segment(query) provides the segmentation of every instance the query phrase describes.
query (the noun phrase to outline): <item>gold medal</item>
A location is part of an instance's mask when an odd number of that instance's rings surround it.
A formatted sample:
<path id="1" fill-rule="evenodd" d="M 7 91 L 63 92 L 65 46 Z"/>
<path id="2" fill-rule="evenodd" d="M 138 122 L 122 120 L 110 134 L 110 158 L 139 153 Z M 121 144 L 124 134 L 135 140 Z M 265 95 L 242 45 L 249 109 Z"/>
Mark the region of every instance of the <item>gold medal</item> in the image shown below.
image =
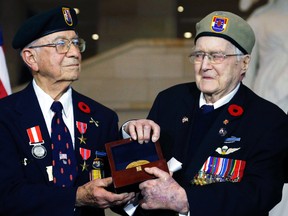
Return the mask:
<path id="1" fill-rule="evenodd" d="M 131 168 L 136 167 L 150 163 L 149 161 L 145 160 L 140 160 L 132 162 L 126 166 L 126 170 L 127 169 Z"/>

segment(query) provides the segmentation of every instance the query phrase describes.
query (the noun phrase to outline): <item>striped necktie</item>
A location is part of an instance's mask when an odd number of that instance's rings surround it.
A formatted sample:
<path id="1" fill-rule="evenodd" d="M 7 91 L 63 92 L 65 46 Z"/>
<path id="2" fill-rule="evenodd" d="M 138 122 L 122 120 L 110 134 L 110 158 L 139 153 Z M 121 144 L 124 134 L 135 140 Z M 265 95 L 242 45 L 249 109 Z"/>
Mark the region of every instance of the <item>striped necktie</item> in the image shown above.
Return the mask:
<path id="1" fill-rule="evenodd" d="M 52 142 L 51 146 L 52 150 L 52 155 L 53 177 L 53 181 L 55 185 L 62 187 L 68 187 L 73 185 L 77 172 L 77 168 L 75 155 L 70 134 L 68 129 L 63 120 L 62 115 L 62 111 L 63 107 L 60 101 L 54 101 L 51 107 L 51 111 L 55 112 L 51 125 L 51 138 Z"/>

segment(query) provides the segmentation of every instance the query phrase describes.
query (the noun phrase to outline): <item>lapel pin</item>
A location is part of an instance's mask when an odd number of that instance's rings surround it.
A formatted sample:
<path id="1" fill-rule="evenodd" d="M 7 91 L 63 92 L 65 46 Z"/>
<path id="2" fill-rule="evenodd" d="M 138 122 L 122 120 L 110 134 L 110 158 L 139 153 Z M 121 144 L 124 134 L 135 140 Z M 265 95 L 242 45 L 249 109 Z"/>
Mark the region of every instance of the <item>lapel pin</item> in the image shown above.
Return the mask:
<path id="1" fill-rule="evenodd" d="M 182 123 L 188 122 L 189 121 L 188 116 L 187 118 L 186 116 L 182 118 Z"/>
<path id="2" fill-rule="evenodd" d="M 229 147 L 225 145 L 226 146 L 221 147 L 223 148 L 218 147 L 216 150 L 216 152 L 220 154 L 221 155 L 227 155 L 234 152 L 238 151 L 240 148 L 229 148 Z"/>
<path id="3" fill-rule="evenodd" d="M 26 158 L 24 158 L 22 162 L 23 165 L 26 166 L 28 165 L 28 159 Z"/>
<path id="4" fill-rule="evenodd" d="M 233 143 L 237 141 L 240 141 L 242 139 L 234 136 L 229 137 L 231 138 L 226 138 L 224 141 L 224 143 Z"/>
<path id="5" fill-rule="evenodd" d="M 224 128 L 220 128 L 219 133 L 220 136 L 225 136 L 227 133 L 226 129 Z"/>
<path id="6" fill-rule="evenodd" d="M 227 125 L 229 122 L 229 120 L 225 119 L 223 122 L 224 125 Z"/>
<path id="7" fill-rule="evenodd" d="M 96 127 L 99 127 L 99 121 L 95 121 L 91 116 L 89 123 L 94 123 Z"/>

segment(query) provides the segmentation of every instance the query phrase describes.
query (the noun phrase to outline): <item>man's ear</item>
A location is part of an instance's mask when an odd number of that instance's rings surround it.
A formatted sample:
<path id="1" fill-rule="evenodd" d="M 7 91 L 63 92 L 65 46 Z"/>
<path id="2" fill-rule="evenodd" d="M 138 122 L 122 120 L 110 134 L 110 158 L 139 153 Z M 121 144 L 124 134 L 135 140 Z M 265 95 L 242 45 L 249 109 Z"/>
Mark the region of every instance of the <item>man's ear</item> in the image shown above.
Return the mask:
<path id="1" fill-rule="evenodd" d="M 242 60 L 241 63 L 241 79 L 242 81 L 245 76 L 248 69 L 249 64 L 251 59 L 251 56 L 249 55 L 245 55 Z"/>
<path id="2" fill-rule="evenodd" d="M 28 48 L 24 48 L 21 53 L 22 57 L 23 60 L 28 67 L 31 68 L 32 71 L 38 71 L 38 70 L 37 53 L 33 50 Z"/>
<path id="3" fill-rule="evenodd" d="M 251 56 L 249 55 L 245 55 L 243 59 L 241 67 L 243 67 L 240 69 L 243 69 L 241 70 L 245 72 L 249 69 L 248 68 L 251 58 Z"/>

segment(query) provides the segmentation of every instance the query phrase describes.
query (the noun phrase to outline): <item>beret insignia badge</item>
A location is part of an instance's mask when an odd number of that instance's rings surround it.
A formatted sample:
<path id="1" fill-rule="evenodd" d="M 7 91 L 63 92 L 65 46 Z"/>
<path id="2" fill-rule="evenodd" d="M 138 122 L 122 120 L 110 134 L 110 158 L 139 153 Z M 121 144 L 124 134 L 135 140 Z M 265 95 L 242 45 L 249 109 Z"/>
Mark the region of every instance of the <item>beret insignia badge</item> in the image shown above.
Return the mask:
<path id="1" fill-rule="evenodd" d="M 72 26 L 73 24 L 72 16 L 71 16 L 69 8 L 63 7 L 62 10 L 63 16 L 65 21 L 68 26 Z"/>
<path id="2" fill-rule="evenodd" d="M 213 16 L 211 26 L 212 31 L 217 32 L 217 33 L 224 32 L 226 29 L 228 22 L 228 18 L 221 17 L 217 16 Z"/>

